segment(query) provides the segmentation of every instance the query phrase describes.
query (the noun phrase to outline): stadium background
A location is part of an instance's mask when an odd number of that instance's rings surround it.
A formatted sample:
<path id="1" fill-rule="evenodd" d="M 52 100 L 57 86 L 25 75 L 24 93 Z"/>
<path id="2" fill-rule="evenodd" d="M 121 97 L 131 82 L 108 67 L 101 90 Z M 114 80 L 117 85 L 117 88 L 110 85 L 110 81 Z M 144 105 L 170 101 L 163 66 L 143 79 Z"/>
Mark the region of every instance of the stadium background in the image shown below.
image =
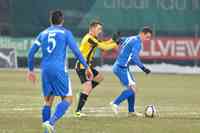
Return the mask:
<path id="1" fill-rule="evenodd" d="M 57 8 L 62 9 L 65 15 L 65 26 L 72 30 L 78 41 L 87 31 L 90 20 L 97 18 L 101 20 L 104 24 L 104 29 L 106 34 L 110 35 L 114 32 L 119 31 L 124 35 L 136 34 L 142 26 L 148 25 L 151 26 L 155 35 L 150 45 L 143 44 L 144 49 L 142 53 L 142 58 L 145 63 L 159 63 L 164 62 L 183 65 L 198 66 L 200 65 L 200 19 L 200 0 L 80 0 L 75 0 L 71 1 L 61 0 L 58 1 L 52 0 L 0 0 L 0 48 L 16 48 L 18 67 L 26 67 L 27 56 L 27 52 L 31 45 L 35 36 L 49 25 L 48 20 L 48 14 L 50 10 Z M 96 57 L 96 65 L 111 64 L 116 57 L 116 51 L 102 52 L 98 51 Z M 69 58 L 69 63 L 70 67 L 73 67 L 74 61 L 73 57 L 70 53 Z M 41 54 L 37 54 L 37 63 L 38 65 Z M 101 53 L 104 56 L 100 56 Z"/>
<path id="2" fill-rule="evenodd" d="M 127 102 L 123 103 L 120 108 L 120 112 L 117 118 L 110 108 L 109 104 L 122 90 L 121 86 L 117 79 L 111 71 L 105 71 L 106 69 L 110 70 L 112 67 L 104 65 L 100 67 L 104 76 L 104 81 L 94 91 L 91 95 L 83 111 L 89 117 L 77 119 L 72 116 L 76 108 L 78 94 L 81 88 L 81 84 L 74 70 L 69 71 L 72 82 L 74 101 L 72 106 L 64 118 L 58 124 L 55 130 L 59 133 L 163 133 L 199 133 L 200 129 L 200 91 L 199 87 L 200 69 L 200 0 L 0 0 L 0 66 L 11 67 L 6 65 L 6 61 L 14 62 L 14 51 L 16 51 L 18 62 L 18 67 L 26 67 L 27 55 L 28 50 L 37 34 L 42 30 L 48 26 L 48 12 L 52 9 L 59 8 L 63 9 L 65 16 L 65 26 L 72 30 L 78 42 L 88 28 L 88 24 L 91 19 L 98 18 L 105 24 L 105 32 L 109 35 L 118 30 L 125 35 L 136 34 L 141 26 L 147 25 L 151 26 L 155 35 L 151 45 L 144 44 L 144 50 L 142 53 L 142 58 L 146 66 L 152 70 L 152 74 L 146 75 L 140 71 L 139 73 L 133 68 L 139 91 L 136 102 L 136 111 L 143 112 L 146 105 L 155 104 L 159 112 L 160 116 L 152 119 L 127 117 Z M 37 79 L 37 83 L 34 85 L 26 80 L 27 69 L 0 69 L 0 133 L 42 133 L 41 120 L 41 108 L 43 104 L 43 99 L 41 96 L 41 82 L 40 73 L 36 70 Z M 115 58 L 117 52 L 111 51 L 107 53 L 97 51 L 96 60 L 98 65 L 111 64 Z M 75 60 L 70 52 L 69 61 L 72 68 Z M 39 65 L 40 52 L 37 56 L 37 65 Z M 167 64 L 165 63 L 180 64 L 181 66 Z M 57 97 L 56 101 L 60 100 Z"/>

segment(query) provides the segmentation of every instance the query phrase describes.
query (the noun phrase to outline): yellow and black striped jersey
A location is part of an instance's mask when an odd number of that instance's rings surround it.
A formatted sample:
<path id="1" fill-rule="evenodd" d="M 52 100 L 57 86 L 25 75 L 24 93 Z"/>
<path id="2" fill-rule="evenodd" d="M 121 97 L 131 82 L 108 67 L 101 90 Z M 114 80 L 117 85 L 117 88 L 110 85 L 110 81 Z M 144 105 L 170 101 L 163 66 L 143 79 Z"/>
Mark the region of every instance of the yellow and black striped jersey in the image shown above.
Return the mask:
<path id="1" fill-rule="evenodd" d="M 103 50 L 109 50 L 114 48 L 118 46 L 117 45 L 112 39 L 110 39 L 106 41 L 100 41 L 95 37 L 88 33 L 88 34 L 85 35 L 82 40 L 80 46 L 80 50 L 85 59 L 90 66 L 91 66 L 91 63 L 94 57 L 96 50 L 96 48 L 99 48 Z M 76 65 L 78 65 L 75 67 L 80 67 L 78 68 L 82 69 L 84 68 L 82 64 L 81 65 L 79 61 L 78 61 Z"/>

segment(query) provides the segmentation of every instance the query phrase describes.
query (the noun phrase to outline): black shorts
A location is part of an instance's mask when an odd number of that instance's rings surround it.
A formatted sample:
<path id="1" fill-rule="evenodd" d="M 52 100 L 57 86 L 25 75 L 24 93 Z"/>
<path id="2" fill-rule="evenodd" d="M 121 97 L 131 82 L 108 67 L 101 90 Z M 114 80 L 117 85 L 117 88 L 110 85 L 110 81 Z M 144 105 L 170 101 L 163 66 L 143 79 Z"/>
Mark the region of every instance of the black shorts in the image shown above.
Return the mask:
<path id="1" fill-rule="evenodd" d="M 88 80 L 85 74 L 86 69 L 76 69 L 76 73 L 77 73 L 80 80 L 82 84 L 86 82 L 87 80 L 88 82 Z M 96 69 L 92 68 L 91 69 L 93 73 L 93 75 L 94 77 L 98 75 L 99 73 Z"/>

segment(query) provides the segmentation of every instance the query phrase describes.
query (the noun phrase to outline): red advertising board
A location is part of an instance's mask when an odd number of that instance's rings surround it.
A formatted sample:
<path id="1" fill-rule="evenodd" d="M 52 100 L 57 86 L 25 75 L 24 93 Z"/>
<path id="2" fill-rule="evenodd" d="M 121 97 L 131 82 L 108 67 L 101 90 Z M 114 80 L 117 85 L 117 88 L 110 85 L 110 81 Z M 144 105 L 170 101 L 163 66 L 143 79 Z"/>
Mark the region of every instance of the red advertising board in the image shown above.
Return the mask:
<path id="1" fill-rule="evenodd" d="M 144 43 L 142 47 L 143 47 L 143 50 L 141 52 L 141 56 L 143 59 L 162 60 L 200 60 L 200 38 L 196 38 L 196 39 L 189 37 L 158 37 L 154 39 L 149 43 Z M 115 58 L 117 54 L 117 51 L 115 50 L 111 52 L 102 52 L 103 58 Z"/>

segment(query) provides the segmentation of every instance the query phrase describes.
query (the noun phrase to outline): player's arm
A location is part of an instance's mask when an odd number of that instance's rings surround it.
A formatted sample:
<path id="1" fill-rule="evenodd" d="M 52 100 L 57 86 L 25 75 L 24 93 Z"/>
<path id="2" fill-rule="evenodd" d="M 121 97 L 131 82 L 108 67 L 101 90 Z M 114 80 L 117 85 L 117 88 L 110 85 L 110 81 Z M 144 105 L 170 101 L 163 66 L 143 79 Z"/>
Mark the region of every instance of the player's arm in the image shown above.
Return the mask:
<path id="1" fill-rule="evenodd" d="M 86 73 L 87 77 L 91 80 L 93 78 L 93 74 L 90 68 L 89 67 L 89 66 L 86 62 L 79 49 L 77 46 L 77 44 L 71 32 L 68 32 L 67 37 L 67 43 L 68 43 L 70 48 L 76 57 L 85 68 L 86 69 Z"/>
<path id="2" fill-rule="evenodd" d="M 114 41 L 119 45 L 121 45 L 126 38 L 127 37 L 124 37 L 122 36 L 120 31 L 116 31 L 118 32 L 113 33 L 112 37 L 113 41 Z"/>
<path id="3" fill-rule="evenodd" d="M 111 39 L 104 41 L 96 41 L 91 39 L 91 40 L 88 41 L 95 41 L 93 42 L 97 43 L 97 47 L 103 50 L 110 50 L 111 49 L 119 47 L 118 46 L 116 42 L 115 42 Z"/>
<path id="4" fill-rule="evenodd" d="M 28 70 L 27 78 L 34 83 L 35 83 L 36 77 L 34 71 L 34 57 L 37 52 L 39 49 L 41 44 L 39 40 L 39 38 L 38 36 L 34 43 L 30 49 L 28 53 L 28 66 L 29 72 Z"/>
<path id="5" fill-rule="evenodd" d="M 30 49 L 28 55 L 28 67 L 29 71 L 34 71 L 34 56 L 39 49 L 40 48 L 37 44 L 33 44 L 33 45 Z"/>
<path id="6" fill-rule="evenodd" d="M 145 67 L 140 58 L 139 54 L 141 49 L 140 44 L 139 46 L 136 42 L 135 44 L 132 45 L 134 45 L 132 51 L 131 62 L 136 65 L 141 69 L 147 74 L 149 74 L 151 71 L 147 68 Z"/>

